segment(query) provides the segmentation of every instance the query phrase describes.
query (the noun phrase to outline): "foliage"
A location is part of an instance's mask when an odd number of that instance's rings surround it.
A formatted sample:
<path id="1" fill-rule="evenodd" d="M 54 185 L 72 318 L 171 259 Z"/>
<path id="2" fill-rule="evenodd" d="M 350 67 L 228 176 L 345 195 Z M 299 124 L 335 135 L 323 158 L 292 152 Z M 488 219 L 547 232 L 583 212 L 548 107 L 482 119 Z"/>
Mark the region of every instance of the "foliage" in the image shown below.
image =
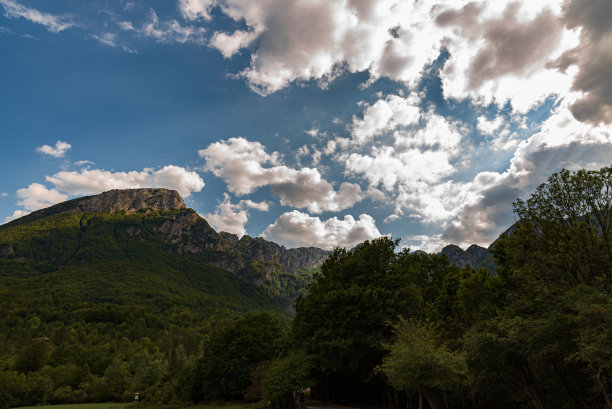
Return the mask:
<path id="1" fill-rule="evenodd" d="M 298 300 L 296 317 L 293 324 L 294 350 L 305 352 L 312 361 L 313 394 L 326 399 L 395 406 L 412 405 L 418 392 L 425 394 L 430 407 L 437 407 L 443 399 L 446 407 L 505 408 L 612 408 L 612 320 L 612 254 L 612 167 L 596 171 L 561 172 L 553 175 L 527 201 L 517 200 L 514 205 L 518 220 L 514 229 L 495 243 L 494 256 L 499 267 L 495 276 L 485 270 L 450 266 L 446 258 L 393 250 L 397 243 L 385 238 L 363 243 L 352 250 L 336 250 L 325 263 L 304 297 Z M 395 394 L 385 383 L 395 387 Z"/>
<path id="2" fill-rule="evenodd" d="M 297 393 L 305 389 L 309 386 L 310 381 L 309 377 L 311 364 L 309 358 L 303 353 L 297 352 L 271 362 L 265 374 L 262 384 L 262 390 L 264 399 L 270 401 L 273 407 L 288 408 L 294 408 L 296 401 Z"/>
<path id="3" fill-rule="evenodd" d="M 212 267 L 205 261 L 176 254 L 155 232 L 155 227 L 174 214 L 146 213 L 84 214 L 69 212 L 19 220 L 0 227 L 0 254 L 7 255 L 0 260 L 0 402 L 11 407 L 31 404 L 118 401 L 131 401 L 136 391 L 148 402 L 183 402 L 191 399 L 189 380 L 197 360 L 202 357 L 211 333 L 219 324 L 238 318 L 248 311 L 265 311 L 287 323 L 289 319 L 287 311 L 261 289 L 229 272 Z M 138 236 L 129 235 L 137 230 Z"/>
<path id="4" fill-rule="evenodd" d="M 278 354 L 282 340 L 282 330 L 279 320 L 268 314 L 261 313 L 257 314 L 248 314 L 226 326 L 211 331 L 204 355 L 196 364 L 193 376 L 194 388 L 193 394 L 194 400 L 243 399 L 245 393 L 252 382 L 251 374 L 262 362 L 271 360 Z"/>
<path id="5" fill-rule="evenodd" d="M 529 403 L 537 408 L 549 407 L 596 407 L 603 397 L 609 407 L 612 363 L 609 352 L 610 321 L 607 314 L 612 308 L 610 293 L 612 281 L 612 168 L 604 168 L 598 171 L 581 170 L 574 173 L 564 170 L 551 176 L 546 183 L 541 185 L 527 201 L 517 200 L 514 204 L 519 220 L 513 233 L 499 240 L 493 252 L 500 267 L 498 271 L 506 292 L 506 305 L 498 319 L 484 323 L 469 333 L 466 344 L 473 366 L 472 374 L 477 379 L 489 378 L 494 371 L 508 382 L 513 382 Z M 481 358 L 485 349 L 495 348 L 508 358 L 501 363 Z"/>
<path id="6" fill-rule="evenodd" d="M 461 353 L 451 351 L 440 342 L 431 323 L 408 320 L 400 320 L 395 327 L 397 334 L 397 341 L 389 346 L 389 355 L 386 356 L 380 369 L 386 376 L 392 386 L 398 390 L 406 392 L 416 392 L 420 395 L 424 393 L 431 407 L 436 406 L 436 393 L 458 392 L 466 385 L 467 366 L 464 358 Z"/>
<path id="7" fill-rule="evenodd" d="M 397 249 L 398 242 L 386 237 L 364 242 L 351 250 L 336 249 L 299 298 L 288 341 L 282 328 L 288 317 L 269 296 L 298 291 L 302 281 L 311 280 L 307 272 L 261 289 L 206 263 L 213 255 L 179 256 L 152 233 L 165 216 L 158 214 L 104 214 L 84 216 L 67 213 L 28 218 L 24 223 L 8 223 L 0 232 L 0 289 L 0 409 L 25 404 L 130 400 L 136 390 L 151 404 L 264 396 L 278 407 L 292 407 L 295 391 L 311 385 L 314 398 L 391 407 L 423 407 L 422 394 L 430 407 L 463 408 L 612 409 L 612 167 L 595 171 L 561 172 L 550 177 L 529 199 L 515 201 L 516 227 L 495 243 L 496 276 L 483 269 L 451 267 L 446 258 Z M 259 277 L 278 272 L 274 263 L 252 263 L 250 272 Z M 136 225 L 141 233 L 136 240 L 128 232 Z"/>
<path id="8" fill-rule="evenodd" d="M 309 286 L 307 296 L 298 300 L 296 307 L 297 312 L 293 325 L 294 343 L 311 357 L 313 364 L 313 393 L 322 398 L 331 399 L 376 401 L 386 387 L 383 379 L 374 372 L 374 368 L 381 364 L 385 353 L 384 344 L 390 342 L 393 337 L 393 324 L 399 316 L 423 318 L 435 310 L 436 300 L 440 294 L 442 279 L 448 272 L 458 270 L 444 258 L 422 253 L 411 253 L 407 250 L 395 253 L 397 242 L 385 237 L 365 242 L 350 250 L 337 249 L 323 264 L 321 274 L 315 275 L 315 282 Z"/>

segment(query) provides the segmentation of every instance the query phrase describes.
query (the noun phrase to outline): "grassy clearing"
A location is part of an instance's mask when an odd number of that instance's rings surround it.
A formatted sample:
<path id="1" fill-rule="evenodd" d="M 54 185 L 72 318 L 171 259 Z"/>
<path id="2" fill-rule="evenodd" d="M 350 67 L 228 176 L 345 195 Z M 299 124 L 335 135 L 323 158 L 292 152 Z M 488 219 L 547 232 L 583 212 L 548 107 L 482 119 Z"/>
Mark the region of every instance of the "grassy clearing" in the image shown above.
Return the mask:
<path id="1" fill-rule="evenodd" d="M 36 406 L 13 408 L 14 409 L 120 409 L 124 407 L 126 409 L 138 409 L 139 407 L 142 409 L 261 409 L 266 407 L 265 402 L 258 402 L 250 403 L 238 402 L 234 403 L 230 402 L 212 403 L 188 406 L 164 405 L 157 406 L 153 405 L 148 405 L 145 401 L 139 404 L 129 403 L 102 403 L 80 404 L 68 404 L 58 405 Z"/>
<path id="2" fill-rule="evenodd" d="M 258 402 L 253 402 L 249 403 L 241 402 L 228 402 L 208 403 L 196 405 L 182 406 L 170 405 L 166 405 L 154 406 L 156 405 L 147 406 L 146 402 L 139 404 L 128 404 L 125 409 L 136 409 L 142 405 L 141 409 L 261 409 L 266 408 L 266 403 L 262 401 Z"/>
<path id="3" fill-rule="evenodd" d="M 188 407 L 184 409 L 259 409 L 267 407 L 264 402 L 256 402 L 250 403 L 238 402 L 236 403 L 224 403 L 212 404 L 212 403 L 193 406 Z"/>
<path id="4" fill-rule="evenodd" d="M 39 406 L 35 406 L 15 408 L 16 409 L 119 409 L 126 405 L 125 403 L 112 403 L 99 403 L 77 404 L 67 404 L 57 405 Z"/>

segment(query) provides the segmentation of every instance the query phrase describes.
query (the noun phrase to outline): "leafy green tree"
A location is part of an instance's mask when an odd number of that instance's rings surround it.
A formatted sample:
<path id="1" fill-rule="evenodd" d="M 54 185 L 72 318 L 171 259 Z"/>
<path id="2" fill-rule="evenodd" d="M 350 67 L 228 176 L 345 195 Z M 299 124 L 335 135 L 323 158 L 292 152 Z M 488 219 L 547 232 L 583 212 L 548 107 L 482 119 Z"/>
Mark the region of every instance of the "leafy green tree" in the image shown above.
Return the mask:
<path id="1" fill-rule="evenodd" d="M 276 360 L 272 361 L 266 371 L 262 383 L 262 392 L 265 400 L 269 400 L 274 407 L 291 409 L 295 407 L 297 394 L 309 386 L 310 380 L 309 376 L 311 363 L 308 356 L 303 353 L 298 352 Z"/>
<path id="2" fill-rule="evenodd" d="M 610 300 L 612 280 L 612 167 L 595 171 L 580 170 L 576 172 L 564 170 L 551 176 L 546 183 L 540 185 L 527 201 L 517 200 L 513 206 L 519 219 L 512 234 L 500 239 L 494 249 L 494 255 L 500 267 L 497 271 L 505 288 L 505 307 L 499 319 L 486 325 L 492 345 L 484 348 L 485 334 L 472 331 L 466 341 L 471 371 L 477 380 L 493 370 L 493 361 L 482 359 L 487 349 L 496 345 L 510 358 L 506 362 L 508 371 L 515 370 L 521 377 L 517 383 L 534 407 L 559 407 L 570 401 L 575 407 L 586 408 L 605 405 L 611 409 L 610 388 L 612 377 L 610 361 L 606 355 L 609 320 L 606 313 L 611 310 Z"/>
<path id="3" fill-rule="evenodd" d="M 503 239 L 495 246 L 494 254 L 503 266 L 499 274 L 504 277 L 515 289 L 553 292 L 561 288 L 580 284 L 597 285 L 609 292 L 612 281 L 612 211 L 612 167 L 594 171 L 580 170 L 574 173 L 564 170 L 551 176 L 546 183 L 540 185 L 527 201 L 518 199 L 514 204 L 514 209 L 519 219 L 516 225 L 516 229 L 510 236 Z"/>
<path id="4" fill-rule="evenodd" d="M 389 355 L 385 357 L 380 369 L 386 376 L 393 387 L 401 391 L 418 394 L 419 409 L 422 409 L 423 394 L 427 400 L 430 408 L 434 409 L 438 407 L 441 395 L 448 408 L 446 393 L 462 392 L 467 381 L 467 367 L 464 357 L 459 353 L 451 351 L 441 343 L 436 335 L 432 324 L 424 322 L 419 323 L 413 320 L 402 320 L 395 326 L 397 337 L 396 341 L 389 346 Z"/>
<path id="5" fill-rule="evenodd" d="M 380 397 L 387 394 L 388 388 L 381 376 L 374 373 L 374 368 L 381 364 L 386 351 L 383 345 L 393 339 L 393 324 L 399 316 L 423 318 L 433 309 L 441 287 L 442 278 L 451 268 L 446 259 L 431 255 L 410 253 L 406 250 L 396 253 L 397 241 L 384 237 L 362 243 L 351 250 L 337 249 L 326 261 L 310 286 L 306 297 L 298 299 L 296 306 L 297 313 L 293 325 L 294 343 L 313 359 L 313 392 L 318 398 L 342 401 L 352 400 L 364 402 L 381 403 Z"/>
<path id="6" fill-rule="evenodd" d="M 193 377 L 194 381 L 192 399 L 198 401 L 205 399 L 242 399 L 245 392 L 251 384 L 251 373 L 260 363 L 274 359 L 279 352 L 283 341 L 283 331 L 278 319 L 266 313 L 250 313 L 237 320 L 212 332 L 206 347 L 204 357 L 197 361 Z"/>
<path id="7" fill-rule="evenodd" d="M 45 364 L 49 356 L 49 344 L 45 341 L 34 341 L 24 348 L 17 359 L 15 366 L 17 370 L 26 373 L 38 370 Z"/>
<path id="8" fill-rule="evenodd" d="M 0 409 L 6 409 L 17 406 L 24 401 L 26 393 L 26 376 L 22 373 L 4 371 L 0 371 Z"/>

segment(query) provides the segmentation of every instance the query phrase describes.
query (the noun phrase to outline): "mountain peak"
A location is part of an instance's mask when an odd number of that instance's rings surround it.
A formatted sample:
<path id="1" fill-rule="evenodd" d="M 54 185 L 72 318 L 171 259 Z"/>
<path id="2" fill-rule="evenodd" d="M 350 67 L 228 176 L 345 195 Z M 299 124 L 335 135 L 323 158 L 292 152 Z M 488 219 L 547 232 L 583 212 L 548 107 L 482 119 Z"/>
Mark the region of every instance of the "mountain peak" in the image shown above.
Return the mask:
<path id="1" fill-rule="evenodd" d="M 3 228 L 14 225 L 26 223 L 56 214 L 67 212 L 92 213 L 111 213 L 123 211 L 127 213 L 134 213 L 148 209 L 159 211 L 168 211 L 176 209 L 186 209 L 186 205 L 180 195 L 177 191 L 163 188 L 140 188 L 136 189 L 120 189 L 110 190 L 97 195 L 83 197 L 74 199 L 64 202 L 39 210 L 33 212 L 25 216 L 2 225 Z"/>
<path id="2" fill-rule="evenodd" d="M 187 208 L 184 201 L 177 191 L 163 188 L 141 188 L 137 189 L 117 189 L 104 192 L 98 195 L 86 197 L 77 200 L 74 204 L 82 211 L 86 213 L 95 212 L 111 212 L 124 211 L 128 213 L 132 213 L 147 209 L 159 211 Z"/>

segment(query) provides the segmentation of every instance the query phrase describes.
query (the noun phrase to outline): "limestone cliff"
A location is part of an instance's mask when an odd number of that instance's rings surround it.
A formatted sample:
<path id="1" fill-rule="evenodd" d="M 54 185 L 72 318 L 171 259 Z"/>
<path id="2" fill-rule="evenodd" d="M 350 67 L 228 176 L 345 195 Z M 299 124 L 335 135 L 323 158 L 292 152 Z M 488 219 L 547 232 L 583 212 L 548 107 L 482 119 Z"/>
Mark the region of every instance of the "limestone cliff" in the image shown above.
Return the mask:
<path id="1" fill-rule="evenodd" d="M 174 209 L 182 209 L 186 208 L 184 201 L 178 193 L 174 190 L 159 188 L 140 188 L 142 189 L 111 190 L 95 196 L 85 197 L 77 200 L 75 204 L 76 208 L 85 213 L 108 213 L 122 211 L 129 213 L 137 212 L 148 209 L 158 211 L 166 211 Z"/>
<path id="2" fill-rule="evenodd" d="M 68 212 L 87 213 L 111 213 L 118 212 L 133 213 L 150 210 L 159 211 L 169 211 L 175 209 L 186 209 L 185 204 L 179 193 L 174 190 L 159 188 L 141 188 L 137 189 L 117 189 L 108 191 L 97 195 L 82 197 L 57 204 L 50 207 L 33 212 L 21 218 L 12 221 L 2 226 L 7 226 L 26 223 L 56 214 Z"/>

